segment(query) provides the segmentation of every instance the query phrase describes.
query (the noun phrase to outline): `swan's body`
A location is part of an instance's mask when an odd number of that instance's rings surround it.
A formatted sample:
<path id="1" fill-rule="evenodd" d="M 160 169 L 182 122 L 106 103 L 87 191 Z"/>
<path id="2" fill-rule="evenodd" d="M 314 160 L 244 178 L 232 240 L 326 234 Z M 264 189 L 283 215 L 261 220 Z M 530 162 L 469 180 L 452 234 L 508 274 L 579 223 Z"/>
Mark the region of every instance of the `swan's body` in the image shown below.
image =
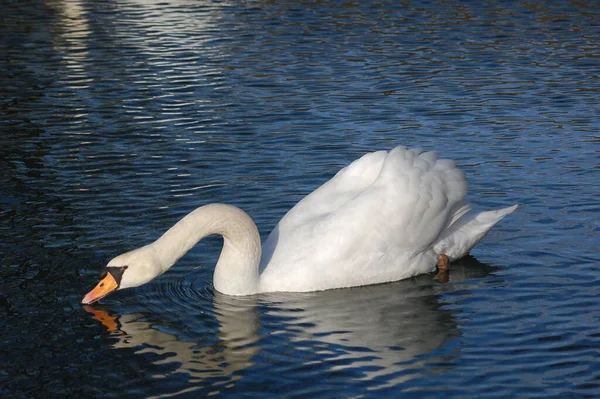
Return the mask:
<path id="1" fill-rule="evenodd" d="M 264 292 L 305 292 L 364 285 L 394 281 L 434 271 L 438 257 L 446 254 L 451 261 L 461 258 L 502 218 L 515 210 L 516 206 L 480 213 L 472 212 L 466 199 L 467 185 L 465 177 L 452 160 L 438 159 L 437 153 L 398 147 L 389 152 L 381 151 L 367 154 L 340 171 L 330 180 L 303 199 L 284 216 L 268 237 L 261 250 L 260 235 L 250 217 L 238 208 L 222 204 L 206 205 L 191 212 L 153 243 L 114 258 L 107 266 L 108 273 L 116 276 L 111 291 L 87 294 L 83 302 L 93 302 L 115 289 L 141 285 L 163 273 L 205 236 L 218 233 L 224 237 L 224 246 L 214 271 L 214 287 L 220 292 L 231 295 L 246 295 Z"/>

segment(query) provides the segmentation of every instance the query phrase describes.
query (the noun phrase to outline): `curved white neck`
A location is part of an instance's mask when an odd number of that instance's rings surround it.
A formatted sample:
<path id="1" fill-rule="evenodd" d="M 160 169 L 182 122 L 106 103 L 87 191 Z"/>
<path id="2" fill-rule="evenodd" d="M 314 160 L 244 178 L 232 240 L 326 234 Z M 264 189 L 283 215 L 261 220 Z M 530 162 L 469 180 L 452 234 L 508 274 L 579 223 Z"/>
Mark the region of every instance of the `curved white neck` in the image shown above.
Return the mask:
<path id="1" fill-rule="evenodd" d="M 174 264 L 203 238 L 210 235 L 217 234 L 223 236 L 224 245 L 215 269 L 213 283 L 216 290 L 222 293 L 230 295 L 246 295 L 258 292 L 259 284 L 259 266 L 261 254 L 260 236 L 255 224 L 247 214 L 238 208 L 230 205 L 220 204 L 211 204 L 196 209 L 182 219 L 152 244 L 158 259 L 164 272 Z"/>

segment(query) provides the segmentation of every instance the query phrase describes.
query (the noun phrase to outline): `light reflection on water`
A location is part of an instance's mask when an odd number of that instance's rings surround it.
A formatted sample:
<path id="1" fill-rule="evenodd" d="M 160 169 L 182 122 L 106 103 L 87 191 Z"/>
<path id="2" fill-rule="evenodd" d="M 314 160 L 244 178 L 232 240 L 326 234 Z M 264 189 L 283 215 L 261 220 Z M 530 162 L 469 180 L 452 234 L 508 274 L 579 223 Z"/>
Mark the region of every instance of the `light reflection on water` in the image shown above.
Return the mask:
<path id="1" fill-rule="evenodd" d="M 145 303 L 147 316 L 141 313 L 113 315 L 109 307 L 85 307 L 111 334 L 113 348 L 133 348 L 137 354 L 149 353 L 158 356 L 155 364 L 175 366 L 170 372 L 182 374 L 190 386 L 184 391 L 206 396 L 231 389 L 233 382 L 241 383 L 247 368 L 256 367 L 277 373 L 279 368 L 297 375 L 299 380 L 309 381 L 323 376 L 341 374 L 343 378 L 333 378 L 324 386 L 313 386 L 305 394 L 325 394 L 328 390 L 341 389 L 346 378 L 369 382 L 369 390 L 393 387 L 413 378 L 426 376 L 436 372 L 428 369 L 427 363 L 447 361 L 453 356 L 426 357 L 460 332 L 452 311 L 444 309 L 437 296 L 440 292 L 462 286 L 470 279 L 487 277 L 494 269 L 470 257 L 453 265 L 452 281 L 445 285 L 439 284 L 429 275 L 389 284 L 313 293 L 289 293 L 265 294 L 249 297 L 230 297 L 177 282 L 163 285 L 147 298 L 140 294 L 137 301 Z M 217 324 L 216 335 L 206 336 L 206 318 L 214 318 Z M 271 359 L 283 344 L 290 348 Z M 268 376 L 265 381 L 255 377 L 253 384 L 267 383 Z M 167 308 L 164 298 L 170 298 Z M 162 374 L 151 378 L 165 378 Z"/>
<path id="2" fill-rule="evenodd" d="M 599 343 L 598 281 L 600 213 L 597 197 L 600 87 L 596 6 L 563 2 L 494 4 L 402 3 L 192 2 L 102 2 L 54 0 L 11 4 L 4 9 L 3 73 L 0 77 L 0 168 L 0 249 L 2 253 L 0 303 L 1 349 L 10 361 L 0 376 L 0 396 L 161 396 L 195 397 L 213 392 L 240 396 L 262 393 L 293 397 L 395 397 L 399 395 L 461 396 L 598 395 L 600 388 L 596 350 Z M 97 277 L 97 269 L 116 254 L 153 240 L 183 215 L 198 206 L 215 201 L 236 204 L 253 216 L 264 237 L 293 204 L 362 153 L 399 144 L 422 147 L 456 159 L 468 175 L 472 203 L 489 209 L 520 203 L 519 212 L 504 221 L 473 251 L 479 261 L 499 266 L 498 270 L 472 261 L 455 267 L 450 284 L 440 285 L 429 276 L 392 284 L 313 294 L 231 299 L 217 295 L 211 290 L 212 270 L 222 242 L 209 238 L 166 274 L 147 286 L 110 296 L 94 316 L 83 311 L 78 301 Z"/>

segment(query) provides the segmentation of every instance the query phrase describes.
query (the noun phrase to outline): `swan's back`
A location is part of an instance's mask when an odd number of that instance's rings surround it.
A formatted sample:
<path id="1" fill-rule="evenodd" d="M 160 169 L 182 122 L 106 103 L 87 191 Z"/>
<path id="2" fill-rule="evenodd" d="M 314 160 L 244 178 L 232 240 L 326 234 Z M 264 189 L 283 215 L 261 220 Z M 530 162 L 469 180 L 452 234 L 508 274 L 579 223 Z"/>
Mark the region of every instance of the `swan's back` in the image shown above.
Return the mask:
<path id="1" fill-rule="evenodd" d="M 340 171 L 330 180 L 302 200 L 284 216 L 265 242 L 261 264 L 261 291 L 305 291 L 361 285 L 397 280 L 434 270 L 437 255 L 432 248 L 441 234 L 471 209 L 466 201 L 467 185 L 464 173 L 457 168 L 454 161 L 439 158 L 437 153 L 396 146 L 391 152 L 381 151 L 367 154 Z"/>

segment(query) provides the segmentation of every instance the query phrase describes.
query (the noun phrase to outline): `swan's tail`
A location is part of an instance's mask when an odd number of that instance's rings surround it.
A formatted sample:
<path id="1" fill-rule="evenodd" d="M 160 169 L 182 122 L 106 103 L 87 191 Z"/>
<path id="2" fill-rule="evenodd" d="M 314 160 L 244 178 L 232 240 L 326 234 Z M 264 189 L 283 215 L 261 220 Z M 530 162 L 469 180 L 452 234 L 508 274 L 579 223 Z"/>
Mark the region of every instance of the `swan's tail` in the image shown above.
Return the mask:
<path id="1" fill-rule="evenodd" d="M 433 246 L 434 251 L 438 254 L 445 254 L 453 261 L 461 258 L 468 254 L 471 249 L 482 239 L 489 230 L 507 215 L 513 212 L 517 209 L 518 205 L 513 206 L 497 210 L 483 212 L 479 213 L 471 212 L 463 215 L 450 225 L 447 229 L 443 231 L 438 239 Z"/>

